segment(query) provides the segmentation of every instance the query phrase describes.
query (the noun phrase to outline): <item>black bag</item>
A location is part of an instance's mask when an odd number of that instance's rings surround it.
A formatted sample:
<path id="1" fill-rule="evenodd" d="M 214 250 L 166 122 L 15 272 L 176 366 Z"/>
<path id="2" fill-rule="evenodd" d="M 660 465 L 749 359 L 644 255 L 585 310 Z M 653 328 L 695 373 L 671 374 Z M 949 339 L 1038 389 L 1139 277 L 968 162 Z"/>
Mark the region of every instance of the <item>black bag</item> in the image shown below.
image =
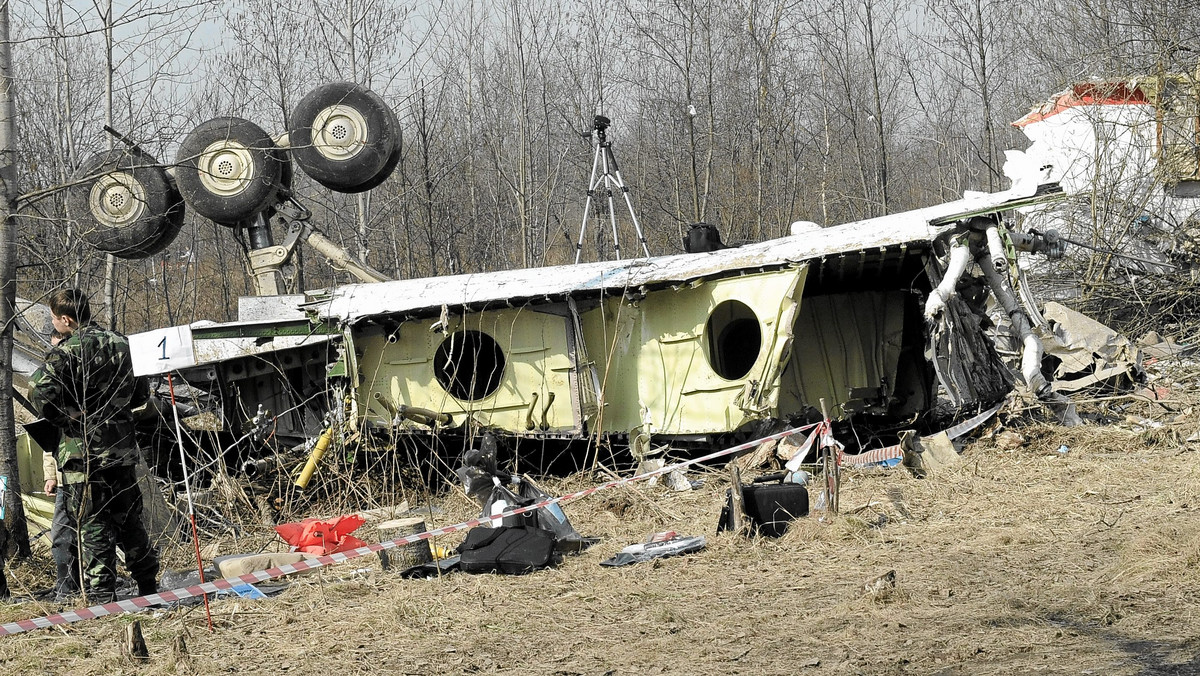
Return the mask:
<path id="1" fill-rule="evenodd" d="M 555 538 L 549 531 L 527 526 L 511 527 L 499 526 L 494 528 L 478 527 L 471 529 L 463 542 L 458 548 L 461 570 L 470 573 L 497 573 L 518 575 L 559 564 L 560 559 L 555 549 Z"/>
<path id="2" fill-rule="evenodd" d="M 582 536 L 571 524 L 559 504 L 555 503 L 528 514 L 534 517 L 533 523 L 517 525 L 528 525 L 537 527 L 552 533 L 556 541 L 556 550 L 562 553 L 578 554 L 599 542 L 599 538 Z M 523 500 L 522 506 L 544 501 L 551 497 L 525 476 L 522 474 L 518 489 Z"/>
<path id="3" fill-rule="evenodd" d="M 782 536 L 786 532 L 791 521 L 795 518 L 809 515 L 809 495 L 805 486 L 791 483 L 771 484 L 754 483 L 742 486 L 745 515 L 753 531 L 763 536 L 775 538 Z M 727 494 L 726 504 L 722 510 L 718 526 L 718 532 L 730 530 L 732 516 L 731 495 Z"/>

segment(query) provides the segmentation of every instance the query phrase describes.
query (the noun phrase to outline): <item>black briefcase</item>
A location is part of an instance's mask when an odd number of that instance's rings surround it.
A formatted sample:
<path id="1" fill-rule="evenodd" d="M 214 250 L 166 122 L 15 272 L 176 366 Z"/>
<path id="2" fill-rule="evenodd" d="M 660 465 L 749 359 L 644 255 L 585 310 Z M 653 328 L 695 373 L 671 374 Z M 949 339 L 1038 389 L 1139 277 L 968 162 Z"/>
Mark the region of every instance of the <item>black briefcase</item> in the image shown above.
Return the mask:
<path id="1" fill-rule="evenodd" d="M 793 519 L 809 515 L 809 497 L 807 489 L 804 485 L 789 483 L 765 484 L 761 482 L 742 486 L 745 516 L 753 532 L 766 537 L 778 538 L 784 534 Z M 720 517 L 718 532 L 732 529 L 732 497 L 730 490 Z"/>

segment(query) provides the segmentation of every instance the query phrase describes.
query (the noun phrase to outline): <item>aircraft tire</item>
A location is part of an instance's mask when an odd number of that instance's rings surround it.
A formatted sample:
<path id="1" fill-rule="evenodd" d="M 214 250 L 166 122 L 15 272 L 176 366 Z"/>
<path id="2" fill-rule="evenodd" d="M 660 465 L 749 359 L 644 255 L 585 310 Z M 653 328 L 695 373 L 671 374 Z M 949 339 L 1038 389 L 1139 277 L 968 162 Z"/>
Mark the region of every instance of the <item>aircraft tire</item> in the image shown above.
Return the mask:
<path id="1" fill-rule="evenodd" d="M 254 216 L 275 203 L 281 191 L 286 192 L 286 156 L 262 128 L 250 121 L 234 117 L 219 117 L 201 123 L 181 143 L 177 157 L 176 181 L 185 202 L 197 213 L 219 224 L 231 226 Z"/>
<path id="2" fill-rule="evenodd" d="M 98 250 L 125 259 L 141 259 L 162 251 L 174 240 L 182 228 L 185 207 L 182 199 L 165 169 L 146 153 L 122 148 L 115 148 L 89 157 L 74 174 L 74 182 L 68 191 L 67 200 L 83 241 Z"/>
<path id="3" fill-rule="evenodd" d="M 292 115 L 289 142 L 291 155 L 302 170 L 321 185 L 338 192 L 355 193 L 371 189 L 386 180 L 399 159 L 400 129 L 396 116 L 379 95 L 355 83 L 336 82 L 323 85 L 313 90 L 298 103 Z"/>
<path id="4" fill-rule="evenodd" d="M 396 147 L 381 170 L 373 177 L 367 181 L 349 190 L 345 190 L 344 192 L 353 194 L 367 191 L 375 188 L 382 184 L 393 172 L 399 162 L 401 155 L 401 147 L 399 142 Z"/>

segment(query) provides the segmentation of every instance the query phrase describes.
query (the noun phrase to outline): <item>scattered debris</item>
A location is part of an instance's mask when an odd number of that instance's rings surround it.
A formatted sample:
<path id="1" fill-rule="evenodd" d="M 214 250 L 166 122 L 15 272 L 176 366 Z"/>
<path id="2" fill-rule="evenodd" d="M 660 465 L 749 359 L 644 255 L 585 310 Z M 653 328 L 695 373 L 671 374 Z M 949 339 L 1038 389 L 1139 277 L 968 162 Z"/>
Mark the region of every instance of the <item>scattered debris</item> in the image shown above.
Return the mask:
<path id="1" fill-rule="evenodd" d="M 347 515 L 328 521 L 317 519 L 306 519 L 298 523 L 285 523 L 274 527 L 280 536 L 297 551 L 319 556 L 362 547 L 367 543 L 349 534 L 364 523 L 364 519 L 357 515 Z"/>
<path id="2" fill-rule="evenodd" d="M 420 510 L 410 510 L 408 501 L 404 501 L 396 505 L 387 506 L 363 511 L 356 513 L 359 517 L 363 518 L 366 523 L 370 523 L 377 520 L 383 521 L 400 518 L 411 511 L 422 511 Z"/>
<path id="3" fill-rule="evenodd" d="M 643 543 L 639 543 L 627 546 L 614 556 L 601 562 L 601 566 L 616 567 L 630 565 L 655 559 L 681 555 L 703 550 L 707 544 L 704 536 L 682 536 L 673 531 L 667 531 L 653 534 Z"/>
<path id="4" fill-rule="evenodd" d="M 673 470 L 663 477 L 664 484 L 674 491 L 689 491 L 698 487 L 699 482 L 694 483 L 687 478 L 682 470 Z M 652 459 L 644 459 L 640 462 L 635 471 L 635 475 L 653 472 L 666 466 L 666 458 L 656 458 Z M 657 484 L 659 477 L 655 476 L 646 481 L 648 486 L 653 486 Z"/>
<path id="5" fill-rule="evenodd" d="M 498 526 L 493 528 L 481 526 L 469 530 L 464 541 L 458 548 L 461 570 L 472 574 L 491 573 L 518 575 L 557 565 L 561 560 L 561 555 L 556 548 L 556 539 L 552 533 L 535 526 Z"/>
<path id="6" fill-rule="evenodd" d="M 1142 367 L 1143 352 L 1127 338 L 1101 323 L 1056 302 L 1046 302 L 1041 313 L 1050 325 L 1046 342 L 1046 353 L 1057 361 L 1052 388 L 1059 392 L 1074 392 L 1090 387 L 1103 384 L 1113 388 L 1128 388 L 1144 379 Z"/>
<path id="7" fill-rule="evenodd" d="M 1153 420 L 1140 416 L 1131 414 L 1126 416 L 1125 421 L 1133 425 L 1134 431 L 1141 431 L 1147 429 L 1159 429 L 1164 427 L 1164 423 Z"/>
<path id="8" fill-rule="evenodd" d="M 527 476 L 514 476 L 498 469 L 496 457 L 497 445 L 495 437 L 489 433 L 482 436 L 479 449 L 472 449 L 463 454 L 463 466 L 455 470 L 466 492 L 481 504 L 483 517 L 497 515 L 510 508 L 530 505 L 551 497 Z M 584 537 L 574 529 L 559 504 L 554 504 L 534 511 L 493 521 L 483 527 L 508 527 L 529 526 L 544 529 L 552 534 L 559 552 L 579 553 L 598 542 L 597 538 Z M 514 493 L 508 486 L 515 483 L 518 493 Z"/>
<path id="9" fill-rule="evenodd" d="M 313 555 L 301 552 L 288 552 L 284 553 L 269 553 L 233 555 L 218 557 L 213 561 L 219 573 L 219 577 L 228 578 L 236 577 L 253 572 L 296 563 L 313 557 Z M 172 587 L 185 586 L 186 580 L 177 580 L 168 585 Z M 168 584 L 164 575 L 164 585 Z"/>
<path id="10" fill-rule="evenodd" d="M 243 583 L 232 587 L 231 590 L 239 597 L 251 600 L 260 600 L 268 597 L 264 592 L 254 585 L 249 583 Z"/>
<path id="11" fill-rule="evenodd" d="M 878 602 L 882 602 L 888 599 L 894 593 L 896 586 L 896 571 L 893 569 L 866 582 L 860 589 L 861 594 L 873 601 Z"/>
<path id="12" fill-rule="evenodd" d="M 924 477 L 931 473 L 961 466 L 962 462 L 957 450 L 945 432 L 926 437 L 918 437 L 914 430 L 901 431 L 901 447 L 904 453 L 903 464 L 919 477 Z"/>
<path id="13" fill-rule="evenodd" d="M 994 443 L 997 448 L 1004 450 L 1012 450 L 1023 446 L 1026 442 L 1025 437 L 1014 430 L 1006 429 L 996 433 Z"/>

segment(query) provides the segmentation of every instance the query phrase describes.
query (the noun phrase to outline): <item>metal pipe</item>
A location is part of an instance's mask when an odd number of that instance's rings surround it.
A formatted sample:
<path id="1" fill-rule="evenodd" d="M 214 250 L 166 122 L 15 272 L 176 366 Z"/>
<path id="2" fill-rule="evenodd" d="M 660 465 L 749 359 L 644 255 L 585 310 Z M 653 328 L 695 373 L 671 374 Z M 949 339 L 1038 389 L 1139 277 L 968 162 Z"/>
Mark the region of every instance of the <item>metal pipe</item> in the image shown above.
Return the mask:
<path id="1" fill-rule="evenodd" d="M 320 253 L 328 258 L 332 265 L 336 268 L 344 271 L 367 283 L 376 282 L 391 281 L 390 277 L 352 256 L 343 248 L 327 238 L 324 234 L 310 227 L 306 239 L 307 243 Z"/>
<path id="2" fill-rule="evenodd" d="M 452 423 L 452 417 L 448 414 L 423 408 L 402 405 L 398 407 L 397 415 L 402 418 L 428 426 L 432 426 L 436 424 L 447 426 Z"/>
<path id="3" fill-rule="evenodd" d="M 527 411 L 526 420 L 526 425 L 525 423 L 526 430 L 533 430 L 535 427 L 535 421 L 534 416 L 539 393 L 534 392 Z"/>
<path id="4" fill-rule="evenodd" d="M 389 399 L 385 398 L 381 392 L 375 391 L 372 395 L 373 399 L 385 408 L 394 418 L 398 415 L 398 411 L 396 407 Z"/>
<path id="5" fill-rule="evenodd" d="M 268 223 L 263 214 L 259 213 L 249 221 L 243 224 L 246 228 L 250 244 L 250 248 L 255 250 L 273 247 L 275 243 Z"/>
<path id="6" fill-rule="evenodd" d="M 252 477 L 256 476 L 261 472 L 269 468 L 275 462 L 274 458 L 259 458 L 243 461 L 241 468 L 242 472 L 248 477 Z"/>
<path id="7" fill-rule="evenodd" d="M 998 227 L 994 225 L 987 228 L 985 232 L 988 250 L 991 256 L 991 261 L 997 272 L 1006 272 L 1008 268 L 1008 261 L 1005 248 L 999 233 Z"/>
<path id="8" fill-rule="evenodd" d="M 960 241 L 952 240 L 948 265 L 944 276 L 938 287 L 933 290 L 925 305 L 925 317 L 932 322 L 944 309 L 948 300 L 955 295 L 957 283 L 966 270 L 970 262 L 969 247 Z"/>
<path id="9" fill-rule="evenodd" d="M 1021 368 L 1021 373 L 1029 389 L 1039 396 L 1049 389 L 1049 384 L 1041 373 L 1041 366 L 1043 347 L 1040 340 L 1032 330 L 1032 323 L 1021 307 L 1014 294 L 1007 274 L 1002 274 L 992 255 L 986 248 L 981 247 L 976 259 L 994 295 L 1009 318 L 1023 345 Z"/>
<path id="10" fill-rule="evenodd" d="M 294 484 L 299 488 L 303 489 L 307 487 L 313 475 L 318 464 L 328 449 L 331 443 L 334 430 L 332 425 L 322 433 L 312 451 L 300 475 Z"/>
<path id="11" fill-rule="evenodd" d="M 554 391 L 549 392 L 542 410 L 541 419 L 542 419 L 540 429 L 545 430 L 549 430 L 548 417 L 548 413 L 555 399 L 556 393 Z"/>

